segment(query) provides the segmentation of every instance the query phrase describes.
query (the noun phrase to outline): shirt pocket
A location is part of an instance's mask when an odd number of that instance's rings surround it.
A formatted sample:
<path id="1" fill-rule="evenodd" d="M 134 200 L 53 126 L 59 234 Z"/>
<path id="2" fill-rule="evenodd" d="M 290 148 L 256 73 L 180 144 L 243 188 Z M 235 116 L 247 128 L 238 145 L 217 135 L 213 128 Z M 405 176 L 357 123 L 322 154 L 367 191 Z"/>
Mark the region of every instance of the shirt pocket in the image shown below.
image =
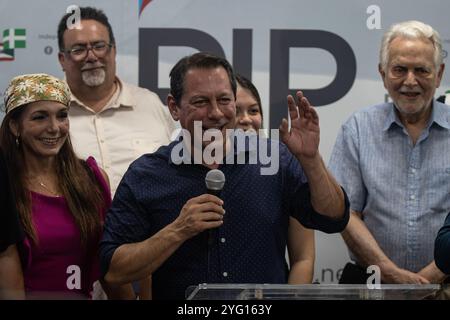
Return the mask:
<path id="1" fill-rule="evenodd" d="M 153 139 L 134 138 L 136 139 L 132 139 L 132 146 L 134 154 L 134 155 L 136 159 L 144 154 L 151 153 L 155 152 L 162 143 L 160 141 Z"/>
<path id="2" fill-rule="evenodd" d="M 446 190 L 447 190 L 447 194 L 450 194 L 450 167 L 446 167 L 441 169 L 439 174 L 443 176 L 443 181 L 442 181 L 444 185 Z"/>
<path id="3" fill-rule="evenodd" d="M 433 184 L 433 187 L 439 187 L 444 188 L 449 191 L 450 191 L 450 167 L 444 167 L 442 168 L 436 168 L 433 172 L 431 179 Z"/>
<path id="4" fill-rule="evenodd" d="M 450 208 L 450 167 L 443 167 L 432 170 L 430 175 L 424 179 L 427 182 L 422 187 L 425 194 L 424 200 L 428 202 L 425 208 L 435 212 L 447 212 Z"/>

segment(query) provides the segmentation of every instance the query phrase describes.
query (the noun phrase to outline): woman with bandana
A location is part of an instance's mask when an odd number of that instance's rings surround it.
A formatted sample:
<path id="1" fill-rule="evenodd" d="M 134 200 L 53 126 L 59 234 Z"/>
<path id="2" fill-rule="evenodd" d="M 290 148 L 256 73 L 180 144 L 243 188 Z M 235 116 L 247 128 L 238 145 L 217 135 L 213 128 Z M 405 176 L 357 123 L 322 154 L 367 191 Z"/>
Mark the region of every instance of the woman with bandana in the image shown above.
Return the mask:
<path id="1" fill-rule="evenodd" d="M 24 287 L 27 298 L 85 299 L 90 297 L 93 284 L 100 276 L 97 256 L 98 244 L 106 211 L 110 207 L 111 199 L 108 178 L 102 169 L 98 167 L 94 158 L 90 157 L 86 160 L 79 159 L 74 153 L 69 136 L 68 106 L 70 99 L 70 92 L 65 82 L 47 74 L 29 74 L 13 78 L 5 94 L 5 115 L 0 130 L 0 146 L 10 178 L 11 192 L 22 228 L 26 238 L 18 245 L 21 259 Z"/>

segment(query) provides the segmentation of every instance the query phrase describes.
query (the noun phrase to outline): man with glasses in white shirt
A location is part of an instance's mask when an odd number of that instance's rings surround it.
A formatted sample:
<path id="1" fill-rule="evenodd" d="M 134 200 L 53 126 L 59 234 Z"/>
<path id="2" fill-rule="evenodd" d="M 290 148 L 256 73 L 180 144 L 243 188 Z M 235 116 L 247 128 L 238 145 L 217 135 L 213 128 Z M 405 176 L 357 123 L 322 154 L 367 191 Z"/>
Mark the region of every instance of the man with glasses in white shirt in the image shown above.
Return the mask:
<path id="1" fill-rule="evenodd" d="M 80 7 L 81 20 L 79 25 L 72 28 L 67 28 L 67 21 L 72 15 L 67 13 L 61 20 L 58 27 L 59 61 L 65 73 L 66 79 L 72 93 L 72 99 L 69 113 L 71 125 L 71 135 L 75 150 L 80 157 L 94 156 L 109 176 L 113 195 L 123 175 L 131 162 L 143 154 L 153 152 L 160 146 L 168 144 L 175 125 L 166 108 L 156 94 L 146 89 L 122 82 L 116 75 L 116 44 L 112 29 L 107 17 L 101 10 L 89 7 Z"/>

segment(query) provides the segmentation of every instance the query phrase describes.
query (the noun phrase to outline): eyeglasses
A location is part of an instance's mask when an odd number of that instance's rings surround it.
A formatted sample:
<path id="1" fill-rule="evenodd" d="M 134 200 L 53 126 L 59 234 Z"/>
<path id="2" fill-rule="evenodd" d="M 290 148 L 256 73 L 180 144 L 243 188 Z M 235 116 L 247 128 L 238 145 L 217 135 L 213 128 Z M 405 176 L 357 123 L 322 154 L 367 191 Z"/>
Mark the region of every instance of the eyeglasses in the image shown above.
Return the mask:
<path id="1" fill-rule="evenodd" d="M 87 56 L 89 51 L 92 50 L 96 57 L 98 58 L 102 58 L 106 56 L 106 54 L 110 52 L 110 51 L 113 46 L 113 44 L 101 41 L 95 43 L 90 46 L 84 45 L 76 45 L 72 47 L 73 48 L 67 50 L 63 50 L 64 53 L 69 54 L 74 61 L 79 61 L 84 60 Z"/>

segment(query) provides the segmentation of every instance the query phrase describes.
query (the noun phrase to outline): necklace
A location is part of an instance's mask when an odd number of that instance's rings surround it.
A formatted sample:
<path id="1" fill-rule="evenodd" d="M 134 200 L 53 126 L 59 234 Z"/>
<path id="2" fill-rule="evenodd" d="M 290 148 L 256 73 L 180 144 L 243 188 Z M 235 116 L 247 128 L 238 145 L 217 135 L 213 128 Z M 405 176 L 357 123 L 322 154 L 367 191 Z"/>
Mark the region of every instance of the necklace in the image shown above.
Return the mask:
<path id="1" fill-rule="evenodd" d="M 29 177 L 28 175 L 27 179 L 29 184 L 32 185 L 34 184 L 35 186 L 38 185 L 43 189 L 45 190 L 53 196 L 61 196 L 61 194 L 46 185 L 38 176 L 33 177 Z"/>
<path id="2" fill-rule="evenodd" d="M 36 178 L 32 180 L 38 181 L 37 182 L 39 185 L 40 186 L 48 192 L 53 196 L 59 196 L 61 195 L 50 188 L 45 184 L 42 181 L 38 180 Z"/>
<path id="3" fill-rule="evenodd" d="M 39 185 L 49 192 L 50 193 L 55 196 L 61 196 L 58 193 L 52 190 L 48 187 L 41 181 L 38 181 Z"/>

